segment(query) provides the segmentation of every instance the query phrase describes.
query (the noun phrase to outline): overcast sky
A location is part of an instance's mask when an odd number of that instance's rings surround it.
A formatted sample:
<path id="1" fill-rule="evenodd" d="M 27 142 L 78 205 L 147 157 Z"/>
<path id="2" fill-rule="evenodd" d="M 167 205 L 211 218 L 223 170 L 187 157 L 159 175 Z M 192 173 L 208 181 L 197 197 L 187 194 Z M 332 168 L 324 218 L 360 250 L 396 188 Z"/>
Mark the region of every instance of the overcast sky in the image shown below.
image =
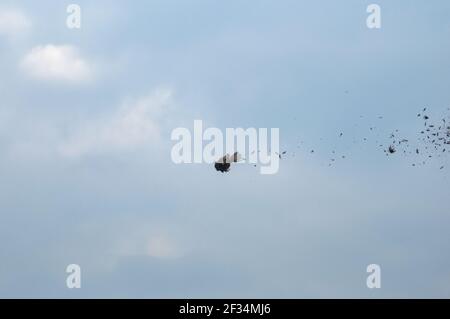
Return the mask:
<path id="1" fill-rule="evenodd" d="M 76 1 L 82 8 L 82 29 L 67 29 L 67 1 L 0 1 L 0 297 L 134 297 L 141 298 L 228 297 L 283 298 L 329 297 L 450 297 L 450 207 L 450 165 L 448 155 L 415 168 L 408 156 L 386 156 L 376 142 L 383 143 L 395 129 L 408 136 L 421 128 L 415 115 L 426 106 L 433 117 L 442 116 L 450 105 L 450 1 L 357 1 L 239 0 Z M 262 175 L 251 165 L 237 165 L 226 175 L 205 164 L 174 165 L 170 157 L 170 132 L 177 127 L 192 128 L 194 119 L 202 119 L 205 126 L 230 127 L 280 128 L 281 147 L 288 151 L 276 175 Z M 379 263 L 382 271 L 382 289 L 370 290 L 366 287 L 366 266 Z M 66 288 L 66 265 L 79 264 L 82 270 L 82 289 Z M 366 7 L 374 2 L 382 7 L 382 29 L 368 29 Z M 328 167 L 332 149 L 347 157 Z M 378 134 L 367 130 L 376 125 Z"/>

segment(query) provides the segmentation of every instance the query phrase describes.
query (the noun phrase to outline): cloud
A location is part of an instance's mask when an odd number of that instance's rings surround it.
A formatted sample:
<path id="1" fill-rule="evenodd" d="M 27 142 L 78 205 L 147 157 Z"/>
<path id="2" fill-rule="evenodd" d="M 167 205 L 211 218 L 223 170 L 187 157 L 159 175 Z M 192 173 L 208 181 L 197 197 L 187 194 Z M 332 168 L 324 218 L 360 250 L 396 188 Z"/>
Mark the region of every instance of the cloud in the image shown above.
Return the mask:
<path id="1" fill-rule="evenodd" d="M 164 236 L 156 236 L 149 239 L 147 247 L 147 255 L 152 257 L 159 258 L 172 258 L 179 257 L 180 253 L 173 242 L 168 237 Z"/>
<path id="2" fill-rule="evenodd" d="M 81 58 L 77 49 L 70 45 L 55 45 L 49 44 L 47 45 L 34 47 L 23 59 L 21 63 L 22 69 L 32 77 L 39 79 L 50 80 L 61 80 L 71 82 L 80 82 L 88 80 L 91 78 L 92 74 L 91 68 L 86 61 Z"/>
<path id="3" fill-rule="evenodd" d="M 16 9 L 0 9 L 0 35 L 13 36 L 19 33 L 23 32 L 27 30 L 31 27 L 31 22 L 29 18 L 22 12 Z"/>
<path id="4" fill-rule="evenodd" d="M 156 89 L 150 95 L 125 104 L 121 107 L 113 114 L 104 118 L 99 118 L 84 125 L 76 129 L 59 147 L 60 152 L 63 156 L 70 157 L 81 157 L 87 154 L 120 151 L 133 150 L 152 143 L 158 142 L 161 134 L 161 122 L 163 118 L 163 114 L 172 100 L 172 91 L 168 89 Z"/>

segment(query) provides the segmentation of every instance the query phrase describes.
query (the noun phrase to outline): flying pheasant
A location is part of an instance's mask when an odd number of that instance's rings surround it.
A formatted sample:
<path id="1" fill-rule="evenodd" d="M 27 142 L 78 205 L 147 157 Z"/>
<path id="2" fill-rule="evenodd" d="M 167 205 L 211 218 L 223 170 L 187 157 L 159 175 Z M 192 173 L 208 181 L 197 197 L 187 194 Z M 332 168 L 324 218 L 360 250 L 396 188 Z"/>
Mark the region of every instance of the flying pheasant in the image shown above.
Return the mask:
<path id="1" fill-rule="evenodd" d="M 241 160 L 241 155 L 237 152 L 236 152 L 231 156 L 227 154 L 214 163 L 216 164 L 214 165 L 216 170 L 222 172 L 222 173 L 227 172 L 229 171 L 231 167 L 231 163 L 235 162 L 235 163 Z"/>

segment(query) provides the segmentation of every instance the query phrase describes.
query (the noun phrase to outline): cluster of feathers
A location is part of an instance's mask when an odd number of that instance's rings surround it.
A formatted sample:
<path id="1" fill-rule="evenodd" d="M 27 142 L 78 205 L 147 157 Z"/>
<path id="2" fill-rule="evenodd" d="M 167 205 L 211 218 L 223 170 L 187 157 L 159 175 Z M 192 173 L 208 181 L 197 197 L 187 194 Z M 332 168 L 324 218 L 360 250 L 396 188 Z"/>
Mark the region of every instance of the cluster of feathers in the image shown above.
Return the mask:
<path id="1" fill-rule="evenodd" d="M 357 143 L 361 141 L 367 143 L 372 137 L 378 147 L 388 156 L 392 156 L 400 154 L 411 158 L 411 165 L 415 167 L 425 165 L 433 159 L 441 159 L 441 164 L 443 164 L 442 158 L 450 152 L 450 114 L 435 120 L 427 112 L 427 108 L 423 108 L 416 116 L 422 121 L 421 128 L 418 130 L 416 138 L 407 138 L 400 136 L 398 128 L 389 134 L 376 135 L 372 134 L 377 131 L 377 126 L 370 126 L 368 132 L 373 133 L 368 137 L 353 139 L 353 143 Z M 215 169 L 221 173 L 229 172 L 232 163 L 236 163 L 242 160 L 241 155 L 237 152 L 232 155 L 227 154 L 215 162 Z M 332 150 L 328 166 L 331 166 L 339 160 L 346 160 L 347 154 L 338 154 L 337 150 Z M 280 154 L 276 153 L 280 159 L 286 155 L 289 151 L 284 151 Z M 340 139 L 345 139 L 345 134 L 340 131 L 337 135 Z M 314 155 L 315 149 L 311 149 L 307 152 Z M 300 142 L 297 148 L 303 148 L 303 142 Z M 446 165 L 439 165 L 439 169 L 444 169 Z M 384 116 L 378 116 L 378 120 L 383 120 Z M 295 156 L 295 152 L 290 152 L 291 156 Z M 383 137 L 388 139 L 381 143 Z M 449 107 L 446 111 L 450 111 Z M 364 117 L 360 116 L 361 120 Z"/>

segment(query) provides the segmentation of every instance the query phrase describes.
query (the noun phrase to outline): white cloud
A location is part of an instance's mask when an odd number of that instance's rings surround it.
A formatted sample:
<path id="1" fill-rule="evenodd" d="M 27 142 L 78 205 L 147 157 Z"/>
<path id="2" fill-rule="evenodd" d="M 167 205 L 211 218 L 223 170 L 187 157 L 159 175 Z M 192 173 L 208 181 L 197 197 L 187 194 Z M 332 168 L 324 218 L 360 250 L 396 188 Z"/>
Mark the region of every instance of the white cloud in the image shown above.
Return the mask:
<path id="1" fill-rule="evenodd" d="M 34 47 L 24 58 L 21 63 L 22 69 L 34 78 L 49 80 L 62 80 L 70 82 L 79 82 L 89 80 L 92 74 L 90 66 L 80 56 L 77 49 L 75 47 L 68 45 L 54 45 L 51 44 L 47 45 Z"/>
<path id="2" fill-rule="evenodd" d="M 31 22 L 29 18 L 22 12 L 16 9 L 0 9 L 0 35 L 13 36 L 27 30 L 31 27 Z"/>
<path id="3" fill-rule="evenodd" d="M 109 232 L 107 237 L 110 248 L 111 256 L 115 256 L 119 258 L 131 256 L 147 256 L 160 259 L 174 259 L 183 257 L 191 254 L 194 248 L 193 244 L 186 232 L 185 223 L 173 222 L 169 223 L 161 222 L 157 216 L 164 213 L 152 211 L 152 212 L 146 212 L 147 217 L 142 220 L 142 216 L 136 219 L 129 215 L 123 219 L 110 219 L 107 223 L 107 228 Z"/>
<path id="4" fill-rule="evenodd" d="M 112 115 L 105 118 L 100 118 L 77 128 L 69 137 L 65 142 L 61 144 L 59 149 L 62 155 L 69 157 L 80 157 L 89 154 L 116 151 L 122 151 L 131 150 L 148 145 L 159 140 L 161 132 L 161 122 L 164 111 L 171 102 L 172 98 L 172 94 L 171 90 L 165 89 L 157 89 L 148 96 L 137 100 L 130 103 L 126 103 Z"/>
<path id="5" fill-rule="evenodd" d="M 146 254 L 152 257 L 159 258 L 175 258 L 180 256 L 180 253 L 172 241 L 168 237 L 164 236 L 157 236 L 150 238 L 148 244 Z"/>

